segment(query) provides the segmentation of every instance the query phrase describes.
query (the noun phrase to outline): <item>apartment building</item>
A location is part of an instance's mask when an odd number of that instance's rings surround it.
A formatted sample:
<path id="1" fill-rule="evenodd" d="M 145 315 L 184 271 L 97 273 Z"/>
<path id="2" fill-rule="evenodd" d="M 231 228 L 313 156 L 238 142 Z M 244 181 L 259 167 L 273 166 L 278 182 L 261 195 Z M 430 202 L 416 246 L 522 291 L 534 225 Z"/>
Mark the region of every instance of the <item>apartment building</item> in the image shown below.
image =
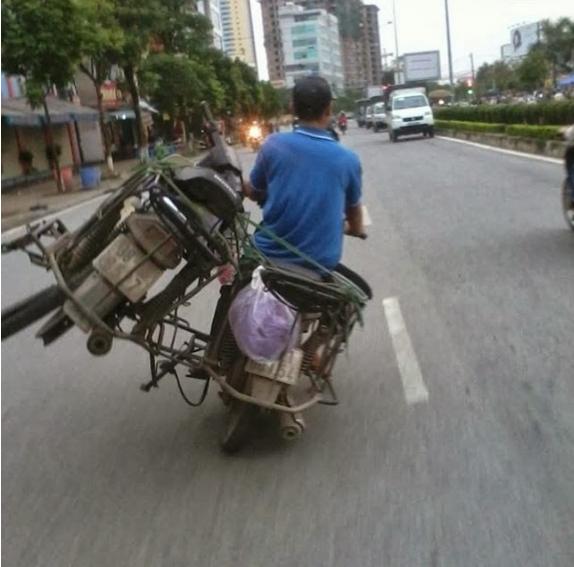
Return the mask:
<path id="1" fill-rule="evenodd" d="M 257 70 L 257 64 L 252 16 L 250 4 L 249 0 L 220 0 L 220 7 L 223 37 L 223 47 L 226 54 L 232 58 L 237 58 L 246 63 Z"/>
<path id="2" fill-rule="evenodd" d="M 325 78 L 336 92 L 344 87 L 344 79 L 341 55 L 338 21 L 336 16 L 322 9 L 306 9 L 302 6 L 294 3 L 288 3 L 279 9 L 279 19 L 282 42 L 283 68 L 286 87 L 292 87 L 297 79 L 304 76 L 317 74 Z"/>

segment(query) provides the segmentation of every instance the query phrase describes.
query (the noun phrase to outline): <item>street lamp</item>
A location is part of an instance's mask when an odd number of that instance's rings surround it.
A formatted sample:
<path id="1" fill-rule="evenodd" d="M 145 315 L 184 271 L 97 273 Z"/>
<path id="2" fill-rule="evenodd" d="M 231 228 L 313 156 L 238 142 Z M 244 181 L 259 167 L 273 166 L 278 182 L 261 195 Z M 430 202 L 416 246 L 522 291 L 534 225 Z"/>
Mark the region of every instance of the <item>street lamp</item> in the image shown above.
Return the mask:
<path id="1" fill-rule="evenodd" d="M 449 7 L 448 0 L 445 0 L 446 27 L 447 31 L 447 44 L 448 52 L 449 74 L 449 80 L 451 87 L 454 85 L 453 76 L 452 53 L 451 44 L 450 26 Z"/>
<path id="2" fill-rule="evenodd" d="M 395 52 L 397 60 L 398 60 L 399 56 L 399 50 L 398 39 L 397 28 L 396 7 L 396 0 L 393 0 L 393 22 L 394 30 L 395 48 Z"/>

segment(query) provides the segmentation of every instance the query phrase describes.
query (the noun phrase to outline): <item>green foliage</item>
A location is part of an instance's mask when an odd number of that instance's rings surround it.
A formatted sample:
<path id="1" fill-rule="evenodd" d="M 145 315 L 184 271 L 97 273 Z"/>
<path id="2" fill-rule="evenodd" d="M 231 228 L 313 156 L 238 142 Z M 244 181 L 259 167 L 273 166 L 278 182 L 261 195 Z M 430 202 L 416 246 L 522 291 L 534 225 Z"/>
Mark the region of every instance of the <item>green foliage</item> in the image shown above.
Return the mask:
<path id="1" fill-rule="evenodd" d="M 70 82 L 81 57 L 84 25 L 78 5 L 72 0 L 3 0 L 2 5 L 2 68 L 6 73 L 25 76 L 27 97 L 33 106 L 38 106 L 43 99 L 46 88 L 52 85 L 63 88 Z"/>
<path id="2" fill-rule="evenodd" d="M 114 4 L 114 15 L 117 22 L 123 32 L 124 40 L 116 62 L 124 67 L 128 65 L 138 68 L 144 56 L 148 52 L 153 39 L 159 29 L 162 29 L 168 16 L 161 0 L 112 0 Z"/>
<path id="3" fill-rule="evenodd" d="M 521 125 L 510 125 L 506 127 L 506 135 L 547 140 L 552 139 L 562 139 L 562 128 L 558 126 L 543 126 Z"/>
<path id="4" fill-rule="evenodd" d="M 486 105 L 463 107 L 457 106 L 435 109 L 435 115 L 438 119 L 445 120 L 506 124 L 553 125 L 565 125 L 574 123 L 574 101 L 560 101 L 534 104 Z"/>
<path id="5" fill-rule="evenodd" d="M 94 75 L 104 75 L 110 67 L 113 60 L 118 58 L 123 46 L 125 38 L 123 30 L 120 26 L 115 13 L 114 0 L 78 0 L 79 9 L 83 19 L 82 55 L 90 59 L 94 66 Z"/>
<path id="6" fill-rule="evenodd" d="M 279 92 L 274 88 L 270 82 L 262 82 L 260 84 L 260 98 L 261 100 L 260 113 L 263 118 L 268 119 L 278 116 L 282 110 L 282 103 Z"/>
<path id="7" fill-rule="evenodd" d="M 524 59 L 520 63 L 516 69 L 516 73 L 520 86 L 527 91 L 532 91 L 543 87 L 549 72 L 549 65 L 542 50 L 540 49 L 532 49 Z"/>
<path id="8" fill-rule="evenodd" d="M 333 110 L 336 114 L 341 111 L 350 111 L 355 108 L 355 101 L 363 97 L 360 89 L 348 89 L 340 95 L 338 95 L 333 104 Z"/>
<path id="9" fill-rule="evenodd" d="M 492 64 L 485 63 L 477 70 L 475 85 L 477 91 L 479 95 L 483 95 L 494 90 L 500 92 L 516 88 L 517 84 L 517 79 L 513 68 L 508 64 L 502 61 L 497 61 Z"/>
<path id="10" fill-rule="evenodd" d="M 154 36 L 165 52 L 172 53 L 180 53 L 192 56 L 204 55 L 212 41 L 212 27 L 208 18 L 200 14 L 190 11 L 190 0 L 162 0 L 162 10 L 154 30 Z"/>
<path id="11" fill-rule="evenodd" d="M 435 120 L 435 127 L 443 129 L 450 129 L 459 131 L 463 131 L 483 133 L 504 133 L 506 126 L 503 124 L 497 124 L 474 122 L 468 122 L 449 120 Z"/>
<path id="12" fill-rule="evenodd" d="M 543 39 L 534 49 L 541 51 L 548 62 L 552 65 L 554 72 L 562 72 L 566 73 L 574 70 L 574 20 L 564 17 L 554 22 L 546 19 L 542 24 L 542 33 Z"/>
<path id="13" fill-rule="evenodd" d="M 475 122 L 468 122 L 449 120 L 435 120 L 435 126 L 439 129 L 445 129 L 468 132 L 483 133 L 504 134 L 511 136 L 543 140 L 556 139 L 560 139 L 562 135 L 561 133 L 562 129 L 560 126 L 550 126 L 514 125 L 498 124 Z"/>
<path id="14" fill-rule="evenodd" d="M 193 60 L 175 55 L 162 53 L 151 55 L 145 62 L 140 73 L 140 80 L 142 91 L 150 96 L 155 104 L 161 112 L 169 114 L 173 118 L 182 116 L 190 109 L 198 105 L 205 98 L 208 85 L 199 80 L 203 69 Z"/>

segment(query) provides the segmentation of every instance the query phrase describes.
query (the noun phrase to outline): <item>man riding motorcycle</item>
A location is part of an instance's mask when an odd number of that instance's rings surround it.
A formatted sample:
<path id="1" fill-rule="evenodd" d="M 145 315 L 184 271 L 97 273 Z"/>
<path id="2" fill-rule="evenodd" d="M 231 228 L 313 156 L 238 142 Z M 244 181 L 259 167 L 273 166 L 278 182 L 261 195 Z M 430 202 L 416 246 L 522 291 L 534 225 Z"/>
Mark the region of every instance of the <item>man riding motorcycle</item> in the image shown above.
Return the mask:
<path id="1" fill-rule="evenodd" d="M 367 285 L 360 277 L 339 264 L 342 255 L 343 233 L 361 237 L 364 232 L 361 201 L 361 164 L 355 153 L 336 142 L 327 131 L 332 119 L 332 94 L 328 82 L 319 76 L 303 77 L 293 88 L 293 108 L 299 120 L 299 127 L 293 132 L 275 134 L 269 137 L 261 148 L 249 181 L 245 183 L 244 191 L 248 197 L 261 204 L 263 211 L 263 226 L 281 239 L 286 241 L 324 268 L 325 273 L 335 270 L 340 271 L 370 295 Z M 258 231 L 254 238 L 256 247 L 272 261 L 296 264 L 312 268 L 301 257 L 285 248 L 266 232 Z"/>

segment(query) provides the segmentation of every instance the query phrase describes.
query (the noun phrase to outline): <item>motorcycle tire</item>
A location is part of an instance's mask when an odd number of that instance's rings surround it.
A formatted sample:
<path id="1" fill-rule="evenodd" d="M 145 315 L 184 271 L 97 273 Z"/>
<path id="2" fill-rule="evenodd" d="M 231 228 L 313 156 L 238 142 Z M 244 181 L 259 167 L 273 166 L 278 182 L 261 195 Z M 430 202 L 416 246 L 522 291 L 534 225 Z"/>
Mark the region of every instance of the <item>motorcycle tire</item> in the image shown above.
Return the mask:
<path id="1" fill-rule="evenodd" d="M 252 425 L 256 414 L 257 407 L 252 404 L 233 399 L 232 401 L 225 430 L 221 440 L 221 447 L 224 452 L 228 454 L 233 454 L 238 452 L 243 448 L 250 438 Z"/>
<path id="2" fill-rule="evenodd" d="M 563 184 L 562 191 L 562 203 L 563 211 L 566 222 L 570 229 L 574 231 L 574 200 L 572 197 L 572 192 L 568 180 L 565 180 Z"/>
<path id="3" fill-rule="evenodd" d="M 251 433 L 251 428 L 259 407 L 255 405 L 235 399 L 227 394 L 225 394 L 229 408 L 226 426 L 220 443 L 222 449 L 225 453 L 232 454 L 236 453 L 242 449 L 248 441 Z M 244 369 L 245 363 L 245 359 L 242 355 L 235 362 L 228 376 L 228 380 L 229 384 L 239 391 L 244 393 L 247 389 L 248 376 Z"/>
<path id="4" fill-rule="evenodd" d="M 1 318 L 1 327 L 2 341 L 39 320 L 62 305 L 65 300 L 65 294 L 60 290 L 58 286 L 54 285 L 47 288 L 13 305 L 2 311 Z"/>

